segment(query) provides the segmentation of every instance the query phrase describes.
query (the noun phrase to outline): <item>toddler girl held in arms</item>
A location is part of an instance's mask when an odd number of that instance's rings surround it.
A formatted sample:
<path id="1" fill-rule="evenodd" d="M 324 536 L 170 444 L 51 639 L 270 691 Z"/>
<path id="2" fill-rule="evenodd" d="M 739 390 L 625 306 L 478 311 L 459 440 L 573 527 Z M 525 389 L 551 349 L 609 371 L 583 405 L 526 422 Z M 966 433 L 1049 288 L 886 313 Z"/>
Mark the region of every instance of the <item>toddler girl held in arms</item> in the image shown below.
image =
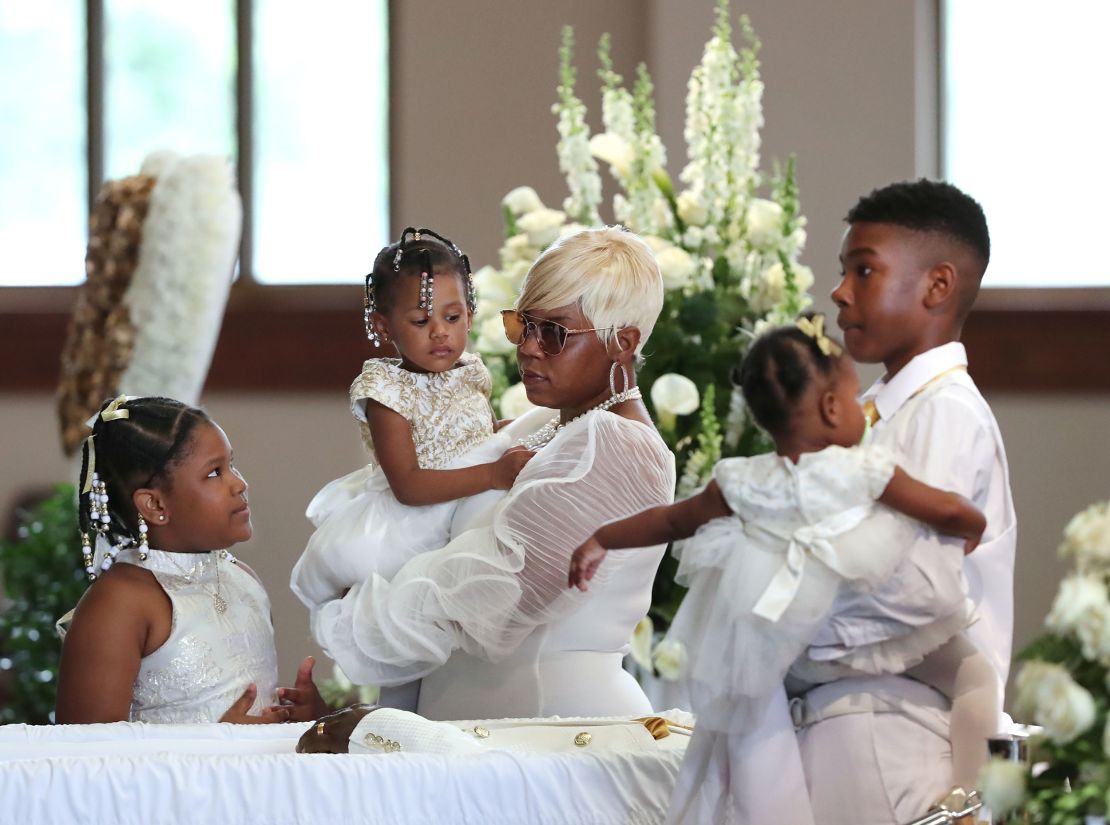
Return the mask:
<path id="1" fill-rule="evenodd" d="M 277 689 L 277 664 L 268 596 L 254 573 L 228 553 L 229 547 L 252 536 L 246 483 L 235 467 L 231 447 L 222 429 L 201 410 L 167 398 L 122 396 L 105 404 L 90 423 L 93 431 L 83 446 L 79 514 L 85 569 L 92 583 L 80 601 L 64 636 L 56 709 L 57 723 L 132 721 L 189 723 L 309 721 L 326 709 L 311 679 L 312 658 L 302 663 L 294 689 Z"/>
<path id="2" fill-rule="evenodd" d="M 859 381 L 853 362 L 824 332 L 822 315 L 770 332 L 754 341 L 740 371 L 739 382 L 751 414 L 776 442 L 774 454 L 720 460 L 703 492 L 674 505 L 657 507 L 605 526 L 573 553 L 569 583 L 584 589 L 609 551 L 683 539 L 678 576 L 691 586 L 669 633 L 687 649 L 689 685 L 698 728 L 677 787 L 669 822 L 721 821 L 743 809 L 744 800 L 730 799 L 730 766 L 752 756 L 740 753 L 742 735 L 755 728 L 795 660 L 801 657 L 843 582 L 874 586 L 892 572 L 919 527 L 915 518 L 940 532 L 965 538 L 965 553 L 974 549 L 986 525 L 982 513 L 964 498 L 922 484 L 907 475 L 884 448 L 862 444 L 867 422 L 857 400 Z M 820 664 L 808 663 L 802 678 L 837 678 L 850 666 L 864 673 L 892 666 L 936 687 L 953 701 L 952 730 L 956 780 L 972 788 L 987 754 L 985 741 L 995 730 L 997 690 L 993 669 L 961 632 L 954 636 L 947 621 L 909 633 L 879 655 L 838 662 L 836 672 L 822 677 Z"/>
<path id="3" fill-rule="evenodd" d="M 317 528 L 292 573 L 291 589 L 314 612 L 320 605 L 374 574 L 390 579 L 413 555 L 445 545 L 460 500 L 488 491 L 509 489 L 532 452 L 510 446 L 507 437 L 494 435 L 498 427 L 490 403 L 491 377 L 478 356 L 464 352 L 476 302 L 468 258 L 452 242 L 430 230 L 407 228 L 398 242 L 381 249 L 366 280 L 365 320 L 368 338 L 375 344 L 393 343 L 399 358 L 370 358 L 350 389 L 352 413 L 360 421 L 371 461 L 365 468 L 330 483 L 310 503 L 307 514 Z"/>

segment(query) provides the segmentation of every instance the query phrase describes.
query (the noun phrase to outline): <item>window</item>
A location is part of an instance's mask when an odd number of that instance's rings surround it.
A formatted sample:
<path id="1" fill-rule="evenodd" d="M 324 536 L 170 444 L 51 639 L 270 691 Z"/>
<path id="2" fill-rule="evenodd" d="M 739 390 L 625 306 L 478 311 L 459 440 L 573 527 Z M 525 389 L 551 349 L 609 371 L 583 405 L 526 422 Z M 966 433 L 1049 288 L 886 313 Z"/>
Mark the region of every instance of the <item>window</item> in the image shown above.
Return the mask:
<path id="1" fill-rule="evenodd" d="M 245 222 L 240 276 L 266 284 L 353 282 L 367 270 L 370 252 L 388 238 L 388 55 L 387 0 L 319 0 L 308 13 L 302 5 L 266 0 L 196 0 L 185 5 L 143 0 L 40 0 L 0 5 L 0 181 L 0 286 L 70 285 L 82 281 L 90 191 L 95 193 L 103 179 L 136 174 L 146 153 L 158 149 L 226 155 L 240 166 Z"/>
<path id="2" fill-rule="evenodd" d="M 1092 249 L 1106 231 L 1106 194 L 1110 189 L 1110 154 L 1106 150 L 1106 132 L 1110 117 L 1106 83 L 1110 75 L 1110 53 L 1102 42 L 1110 24 L 1110 4 L 1063 0 L 1048 5 L 1027 0 L 982 0 L 962 2 L 946 1 L 942 6 L 943 74 L 942 160 L 944 177 L 977 197 L 987 214 L 992 234 L 992 259 L 984 287 L 1110 287 L 1110 261 Z"/>

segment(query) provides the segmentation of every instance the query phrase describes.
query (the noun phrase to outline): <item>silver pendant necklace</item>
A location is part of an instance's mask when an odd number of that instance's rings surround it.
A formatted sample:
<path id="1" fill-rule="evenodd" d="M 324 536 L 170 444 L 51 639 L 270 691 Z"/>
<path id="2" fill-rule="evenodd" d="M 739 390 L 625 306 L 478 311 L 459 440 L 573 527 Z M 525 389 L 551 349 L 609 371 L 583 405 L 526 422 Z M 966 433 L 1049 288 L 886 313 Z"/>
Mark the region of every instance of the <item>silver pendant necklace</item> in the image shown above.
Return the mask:
<path id="1" fill-rule="evenodd" d="M 190 571 L 185 570 L 171 555 L 170 560 L 178 569 L 187 581 L 196 583 L 200 589 L 211 597 L 215 612 L 219 615 L 223 615 L 228 609 L 228 604 L 221 591 L 219 563 L 221 559 L 227 560 L 231 555 L 225 550 L 219 550 L 212 554 L 216 578 L 216 587 L 214 591 L 208 589 L 198 576 L 195 580 Z"/>
<path id="2" fill-rule="evenodd" d="M 534 451 L 540 449 L 554 439 L 558 432 L 570 424 L 595 411 L 605 411 L 622 402 L 642 398 L 642 394 L 639 387 L 633 387 L 613 395 L 606 400 L 564 423 L 560 423 L 558 414 L 543 426 L 530 435 L 521 440 L 520 445 Z"/>

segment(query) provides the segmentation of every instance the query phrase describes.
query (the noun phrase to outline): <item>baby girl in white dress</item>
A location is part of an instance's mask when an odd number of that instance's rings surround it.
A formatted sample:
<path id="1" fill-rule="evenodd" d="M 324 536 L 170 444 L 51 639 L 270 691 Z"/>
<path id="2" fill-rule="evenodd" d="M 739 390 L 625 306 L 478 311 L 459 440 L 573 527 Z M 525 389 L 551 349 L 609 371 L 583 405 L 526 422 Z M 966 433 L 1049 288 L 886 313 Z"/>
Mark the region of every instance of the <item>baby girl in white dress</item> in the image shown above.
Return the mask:
<path id="1" fill-rule="evenodd" d="M 965 552 L 973 550 L 986 525 L 982 513 L 963 497 L 935 489 L 908 477 L 882 447 L 862 445 L 867 423 L 857 399 L 860 384 L 852 361 L 823 332 L 823 317 L 817 316 L 773 331 L 754 341 L 738 377 L 753 417 L 776 441 L 774 454 L 721 460 L 704 492 L 668 507 L 657 507 L 604 527 L 574 553 L 569 583 L 584 588 L 609 550 L 689 538 L 681 549 L 679 577 L 691 587 L 669 632 L 687 650 L 689 688 L 698 723 L 671 805 L 669 822 L 743 821 L 744 800 L 733 796 L 737 765 L 754 755 L 741 752 L 743 736 L 757 726 L 769 702 L 827 614 L 840 584 L 875 585 L 891 573 L 922 524 L 966 539 Z M 795 677 L 830 680 L 849 671 L 901 670 L 938 688 L 952 700 L 953 765 L 957 782 L 972 788 L 987 754 L 985 740 L 994 733 L 998 685 L 989 664 L 960 631 L 968 622 L 966 608 L 958 614 L 898 638 L 897 642 L 827 668 L 801 659 Z"/>
<path id="2" fill-rule="evenodd" d="M 407 228 L 398 242 L 381 249 L 367 278 L 365 318 L 368 338 L 376 344 L 392 342 L 400 358 L 370 358 L 351 387 L 351 404 L 371 456 L 368 466 L 326 485 L 310 503 L 307 514 L 317 528 L 292 572 L 291 589 L 312 610 L 315 623 L 316 608 L 376 573 L 388 580 L 415 554 L 445 546 L 459 501 L 486 491 L 508 489 L 532 453 L 509 445 L 508 437 L 495 435 L 498 428 L 489 400 L 492 379 L 478 356 L 464 352 L 476 302 L 468 260 L 452 242 L 429 230 Z"/>

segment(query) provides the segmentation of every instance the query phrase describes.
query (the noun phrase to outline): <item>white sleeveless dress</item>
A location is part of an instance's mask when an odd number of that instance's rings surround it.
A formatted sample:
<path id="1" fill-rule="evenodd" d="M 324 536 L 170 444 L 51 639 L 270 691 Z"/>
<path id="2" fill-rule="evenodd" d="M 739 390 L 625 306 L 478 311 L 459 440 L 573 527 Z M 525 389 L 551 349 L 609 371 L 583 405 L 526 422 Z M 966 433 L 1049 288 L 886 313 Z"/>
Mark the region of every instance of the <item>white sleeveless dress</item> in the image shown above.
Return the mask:
<path id="1" fill-rule="evenodd" d="M 451 469 L 495 461 L 511 444 L 506 436 L 495 436 L 490 401 L 491 378 L 479 356 L 465 352 L 456 368 L 439 373 L 414 373 L 401 368 L 399 359 L 368 359 L 350 391 L 352 412 L 358 421 L 371 461 L 364 467 L 327 484 L 313 499 L 305 512 L 316 528 L 291 574 L 290 588 L 311 611 L 349 587 L 375 574 L 390 579 L 412 556 L 446 545 L 451 522 L 460 501 L 420 506 L 403 505 L 396 499 L 378 462 L 366 420 L 366 401 L 372 400 L 400 414 L 410 424 L 419 467 L 423 469 Z"/>
<path id="2" fill-rule="evenodd" d="M 228 551 L 191 554 L 150 550 L 146 561 L 141 561 L 133 548 L 123 551 L 117 560 L 150 570 L 171 601 L 173 611 L 171 633 L 163 645 L 142 660 L 133 690 L 129 721 L 165 723 L 216 723 L 251 682 L 255 684 L 258 692 L 250 713 L 257 714 L 265 707 L 276 703 L 277 661 L 268 595 L 260 583 L 238 565 Z"/>

